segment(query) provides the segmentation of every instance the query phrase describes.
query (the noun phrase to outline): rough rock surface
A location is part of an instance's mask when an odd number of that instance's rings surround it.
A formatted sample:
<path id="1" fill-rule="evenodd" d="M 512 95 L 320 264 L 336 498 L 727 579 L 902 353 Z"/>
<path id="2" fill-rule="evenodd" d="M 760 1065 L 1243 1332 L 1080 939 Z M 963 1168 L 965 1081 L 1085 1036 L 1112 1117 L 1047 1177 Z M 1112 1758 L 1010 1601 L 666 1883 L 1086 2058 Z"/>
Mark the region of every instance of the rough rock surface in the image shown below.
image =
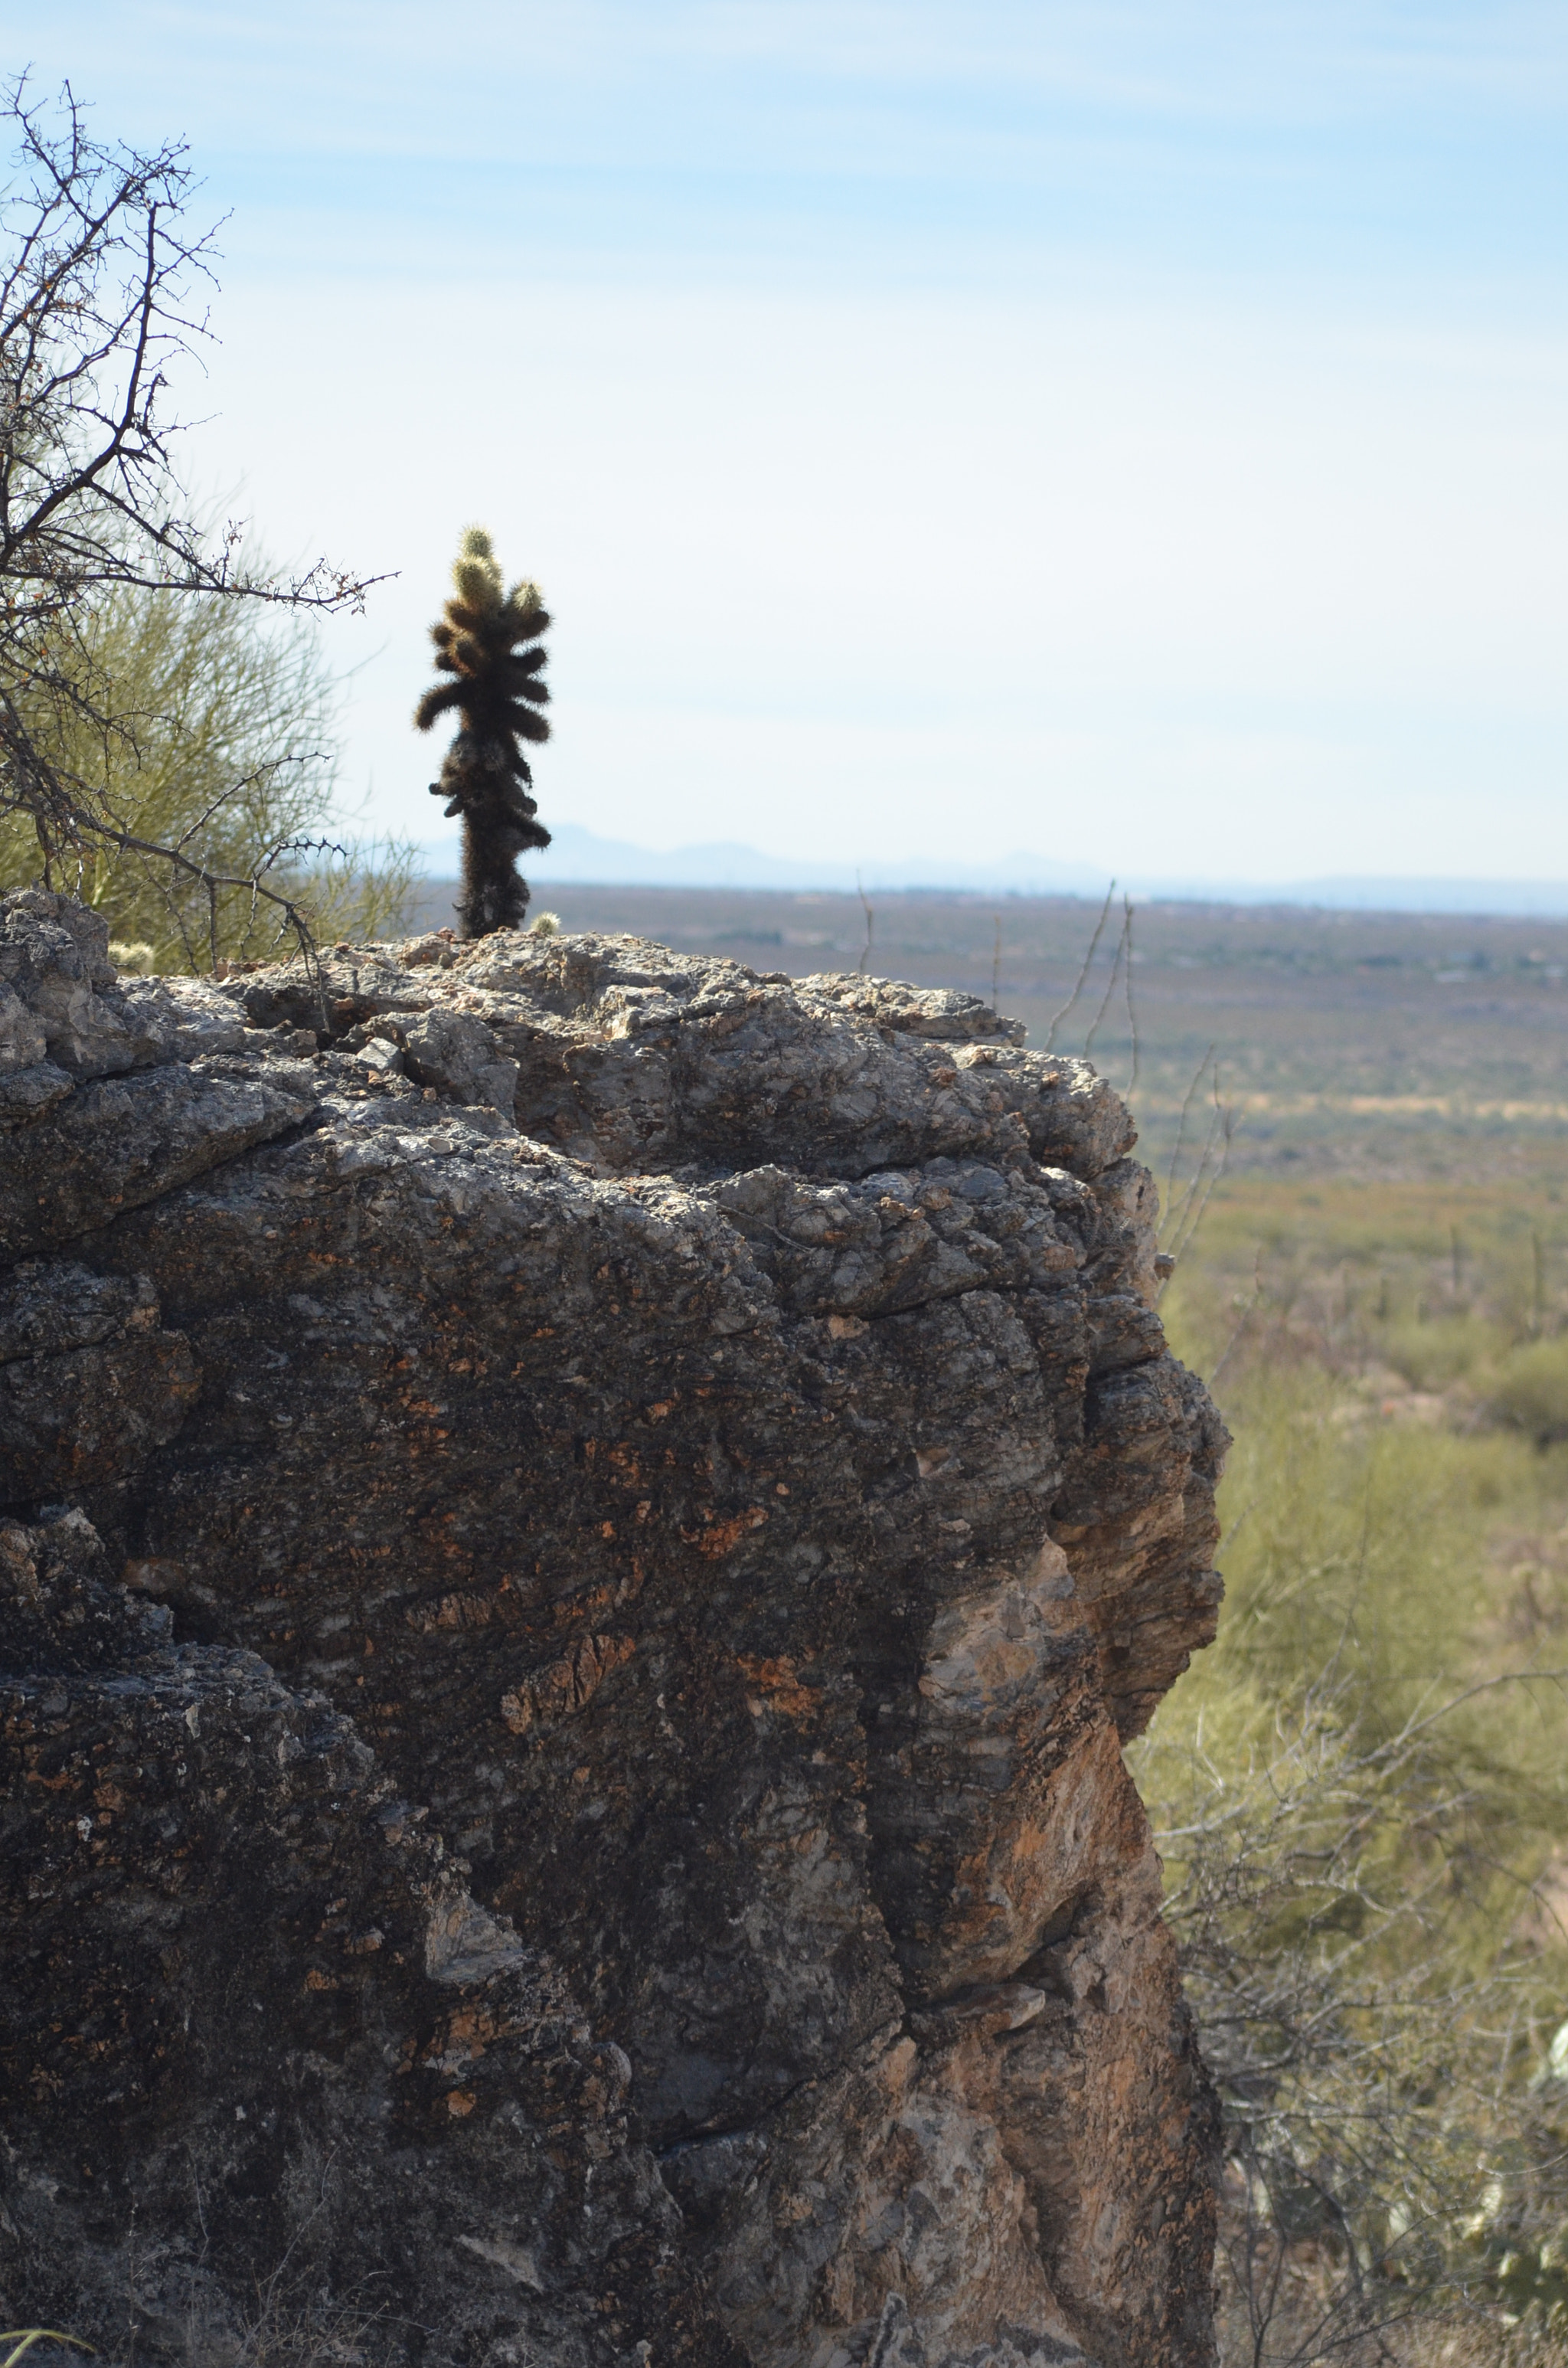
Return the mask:
<path id="1" fill-rule="evenodd" d="M 855 976 L 794 982 L 623 939 L 432 938 L 202 983 L 115 979 L 94 916 L 37 890 L 0 911 L 0 1658 L 6 1738 L 0 2304 L 15 2325 L 44 2311 L 140 2358 L 239 2358 L 258 2317 L 366 2334 L 376 2359 L 778 2368 L 1195 2367 L 1209 2360 L 1211 2104 L 1182 2003 L 1145 1821 L 1119 1755 L 1215 1621 L 1212 1493 L 1224 1433 L 1152 1314 L 1153 1199 L 1123 1106 L 1085 1064 L 1033 1053 L 981 1003 Z"/>

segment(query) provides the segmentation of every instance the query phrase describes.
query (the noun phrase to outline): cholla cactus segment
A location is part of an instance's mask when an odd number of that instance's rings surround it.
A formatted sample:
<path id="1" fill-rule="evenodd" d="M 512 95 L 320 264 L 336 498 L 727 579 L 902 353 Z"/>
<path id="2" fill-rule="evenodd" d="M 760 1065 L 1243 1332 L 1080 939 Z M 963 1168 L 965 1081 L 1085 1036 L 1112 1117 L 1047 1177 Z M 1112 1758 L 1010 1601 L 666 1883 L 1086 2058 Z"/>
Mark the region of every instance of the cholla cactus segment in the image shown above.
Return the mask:
<path id="1" fill-rule="evenodd" d="M 453 578 L 460 604 L 483 617 L 503 607 L 502 575 L 486 532 L 478 527 L 466 529 L 453 570 Z"/>
<path id="2" fill-rule="evenodd" d="M 503 577 L 488 534 L 477 526 L 465 531 L 453 573 L 455 593 L 432 632 L 437 670 L 452 678 L 428 690 L 415 712 L 416 728 L 427 731 L 442 713 L 457 710 L 461 727 L 431 792 L 447 798 L 446 813 L 464 820 L 464 876 L 459 922 L 466 939 L 520 925 L 529 892 L 516 870 L 516 857 L 527 848 L 549 845 L 549 835 L 537 821 L 529 769 L 521 744 L 547 740 L 550 727 L 541 712 L 550 696 L 541 677 L 546 655 L 539 643 L 551 620 L 537 585 L 526 578 L 503 596 Z"/>
<path id="3" fill-rule="evenodd" d="M 108 947 L 108 958 L 121 973 L 147 975 L 153 973 L 156 957 L 154 946 L 144 940 L 111 940 Z"/>

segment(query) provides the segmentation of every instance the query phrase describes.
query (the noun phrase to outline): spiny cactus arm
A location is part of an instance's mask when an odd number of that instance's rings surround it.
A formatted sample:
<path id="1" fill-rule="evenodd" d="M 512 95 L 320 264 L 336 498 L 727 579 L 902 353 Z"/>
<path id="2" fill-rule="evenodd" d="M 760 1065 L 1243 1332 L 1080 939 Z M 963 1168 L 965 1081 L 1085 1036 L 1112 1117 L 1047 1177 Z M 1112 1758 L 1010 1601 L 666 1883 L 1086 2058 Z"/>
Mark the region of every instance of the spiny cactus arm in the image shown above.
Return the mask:
<path id="1" fill-rule="evenodd" d="M 460 704 L 468 695 L 469 686 L 464 680 L 457 680 L 434 687 L 423 696 L 415 712 L 415 727 L 423 732 L 430 730 L 441 714 Z"/>
<path id="2" fill-rule="evenodd" d="M 432 639 L 439 633 L 449 635 L 455 631 L 480 632 L 492 625 L 497 612 L 493 609 L 453 598 L 446 602 L 440 625 L 431 628 Z"/>
<path id="3" fill-rule="evenodd" d="M 453 579 L 460 600 L 483 613 L 493 613 L 502 608 L 503 600 L 499 572 L 493 562 L 466 558 L 459 560 L 453 570 Z"/>
<path id="4" fill-rule="evenodd" d="M 472 677 L 482 676 L 491 662 L 490 655 L 477 636 L 467 632 L 455 634 L 449 643 L 449 657 L 458 668 Z"/>
<path id="5" fill-rule="evenodd" d="M 508 712 L 507 727 L 522 738 L 536 744 L 548 740 L 551 735 L 551 726 L 549 721 L 527 708 L 514 707 Z"/>
<path id="6" fill-rule="evenodd" d="M 454 644 L 459 637 L 454 633 L 449 632 L 438 647 L 435 663 L 438 670 L 449 673 L 464 671 L 454 652 Z"/>

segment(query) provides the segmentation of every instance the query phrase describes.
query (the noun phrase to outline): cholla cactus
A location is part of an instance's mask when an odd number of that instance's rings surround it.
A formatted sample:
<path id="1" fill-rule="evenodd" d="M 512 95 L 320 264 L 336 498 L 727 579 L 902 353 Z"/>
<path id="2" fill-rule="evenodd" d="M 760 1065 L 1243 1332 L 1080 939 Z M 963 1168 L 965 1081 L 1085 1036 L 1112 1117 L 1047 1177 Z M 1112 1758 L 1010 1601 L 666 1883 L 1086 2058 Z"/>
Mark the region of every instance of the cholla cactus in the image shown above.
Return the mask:
<path id="1" fill-rule="evenodd" d="M 540 711 L 550 696 L 540 678 L 546 654 L 538 643 L 551 622 L 537 585 L 525 579 L 506 592 L 488 533 L 474 527 L 465 532 L 453 573 L 456 593 L 431 631 L 439 671 L 456 677 L 427 691 L 415 711 L 416 728 L 426 732 L 442 713 L 456 708 L 462 724 L 430 792 L 447 798 L 446 814 L 463 818 L 463 882 L 459 915 L 463 939 L 520 926 L 530 891 L 515 866 L 520 852 L 550 844 L 550 834 L 537 822 L 531 772 L 519 743 L 547 740 L 550 727 Z"/>

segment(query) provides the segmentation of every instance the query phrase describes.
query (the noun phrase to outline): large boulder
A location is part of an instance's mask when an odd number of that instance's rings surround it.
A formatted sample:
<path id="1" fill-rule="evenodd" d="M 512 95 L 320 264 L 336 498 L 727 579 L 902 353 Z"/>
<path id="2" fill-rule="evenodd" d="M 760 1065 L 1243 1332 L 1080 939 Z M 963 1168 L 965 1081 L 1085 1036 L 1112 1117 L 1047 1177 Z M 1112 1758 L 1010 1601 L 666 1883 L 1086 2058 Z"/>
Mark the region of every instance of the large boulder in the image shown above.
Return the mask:
<path id="1" fill-rule="evenodd" d="M 0 2295 L 12 2325 L 45 2310 L 112 2346 L 139 2314 L 138 2357 L 173 2356 L 197 2319 L 241 2345 L 256 2301 L 372 2323 L 386 2360 L 755 2362 L 755 2368 L 1208 2362 L 1213 2103 L 1192 2044 L 1145 1820 L 1119 1754 L 1215 1622 L 1213 1490 L 1224 1432 L 1153 1314 L 1154 1198 L 1121 1102 L 1084 1064 L 1039 1054 L 975 999 L 850 976 L 791 981 L 620 938 L 429 938 L 197 982 L 115 982 L 74 908 L 35 892 L 9 901 L 0 968 L 17 1001 L 0 1217 L 0 1492 L 9 1784 L 3 2007 L 10 2053 Z M 57 985 L 85 941 L 83 1008 Z"/>

